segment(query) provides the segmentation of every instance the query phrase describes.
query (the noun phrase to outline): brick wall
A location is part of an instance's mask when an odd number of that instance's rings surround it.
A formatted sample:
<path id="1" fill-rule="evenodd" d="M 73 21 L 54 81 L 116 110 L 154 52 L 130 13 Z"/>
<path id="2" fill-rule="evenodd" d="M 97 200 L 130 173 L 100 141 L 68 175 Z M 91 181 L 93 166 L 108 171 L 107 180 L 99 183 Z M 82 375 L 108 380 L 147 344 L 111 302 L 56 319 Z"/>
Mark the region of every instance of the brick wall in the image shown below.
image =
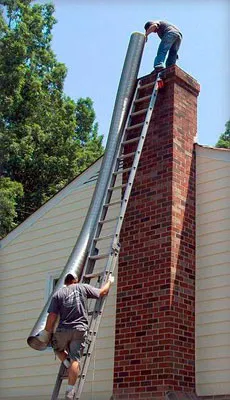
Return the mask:
<path id="1" fill-rule="evenodd" d="M 195 290 L 195 168 L 193 146 L 197 123 L 197 96 L 199 92 L 199 86 L 196 81 L 175 65 L 165 72 L 165 87 L 160 90 L 152 117 L 124 222 L 121 237 L 122 248 L 119 261 L 118 276 L 116 324 L 115 364 L 114 369 L 114 399 L 162 399 L 167 391 L 192 391 L 195 387 L 195 347 L 194 342 Z M 137 104 L 136 110 L 144 108 L 149 103 L 144 98 L 153 90 L 150 84 L 156 77 L 152 74 L 142 78 L 143 89 L 139 92 L 143 100 Z M 133 118 L 132 125 L 143 121 L 143 115 Z M 129 139 L 138 135 L 137 129 L 129 132 Z M 125 148 L 126 153 L 134 148 L 130 145 Z"/>
<path id="2" fill-rule="evenodd" d="M 206 396 L 198 396 L 198 399 L 201 400 L 230 400 L 230 395 L 228 394 L 224 395 L 220 395 Z"/>

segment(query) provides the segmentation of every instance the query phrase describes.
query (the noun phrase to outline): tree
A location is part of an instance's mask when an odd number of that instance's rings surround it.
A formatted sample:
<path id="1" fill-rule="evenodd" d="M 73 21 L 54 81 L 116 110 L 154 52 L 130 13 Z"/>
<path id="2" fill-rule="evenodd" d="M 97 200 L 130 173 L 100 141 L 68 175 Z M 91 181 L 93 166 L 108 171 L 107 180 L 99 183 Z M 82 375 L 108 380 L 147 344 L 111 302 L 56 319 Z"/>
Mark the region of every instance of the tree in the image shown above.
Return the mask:
<path id="1" fill-rule="evenodd" d="M 225 125 L 226 128 L 224 133 L 220 135 L 220 137 L 215 147 L 224 148 L 230 149 L 230 119 Z"/>
<path id="2" fill-rule="evenodd" d="M 88 98 L 81 98 L 76 102 L 64 94 L 63 88 L 67 70 L 64 64 L 57 61 L 56 57 L 51 48 L 52 28 L 56 21 L 53 16 L 54 8 L 51 4 L 41 5 L 37 4 L 31 5 L 29 0 L 4 0 L 4 11 L 0 16 L 1 40 L 0 71 L 1 90 L 0 97 L 0 115 L 1 177 L 9 177 L 11 181 L 21 183 L 24 192 L 23 197 L 17 196 L 17 217 L 13 223 L 22 221 L 65 185 L 99 157 L 103 154 L 102 137 L 98 133 L 98 126 L 95 122 L 95 114 L 92 100 Z"/>
<path id="3" fill-rule="evenodd" d="M 8 178 L 0 178 L 0 237 L 4 236 L 8 233 L 10 229 L 14 228 L 17 225 L 13 222 L 16 219 L 17 215 L 16 209 L 17 199 L 23 196 L 23 188 L 21 184 L 17 182 L 13 182 Z"/>

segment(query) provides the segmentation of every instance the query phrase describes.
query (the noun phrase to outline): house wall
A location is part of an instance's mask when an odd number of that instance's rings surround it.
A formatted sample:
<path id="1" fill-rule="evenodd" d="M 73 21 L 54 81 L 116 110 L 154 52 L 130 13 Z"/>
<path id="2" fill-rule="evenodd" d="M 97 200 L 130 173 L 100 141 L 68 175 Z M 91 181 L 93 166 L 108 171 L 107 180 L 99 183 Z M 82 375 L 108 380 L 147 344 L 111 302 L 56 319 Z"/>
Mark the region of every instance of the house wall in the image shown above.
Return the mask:
<path id="1" fill-rule="evenodd" d="M 60 364 L 55 358 L 51 350 L 40 352 L 31 349 L 27 344 L 26 340 L 40 313 L 45 303 L 47 292 L 47 280 L 51 274 L 56 274 L 62 271 L 65 265 L 79 234 L 90 203 L 95 185 L 97 172 L 101 163 L 101 159 L 59 193 L 5 238 L 1 244 L 1 303 L 0 336 L 1 359 L 0 368 L 0 399 L 50 399 Z M 113 379 L 113 362 L 115 326 L 115 300 L 116 288 L 113 287 L 108 298 L 95 349 L 84 389 L 83 400 L 108 400 L 112 393 Z M 106 228 L 108 235 L 111 231 L 111 225 Z M 66 385 L 63 384 L 60 394 L 64 392 Z M 110 216 L 117 210 L 114 206 Z"/>
<path id="2" fill-rule="evenodd" d="M 44 305 L 47 294 L 47 282 L 50 275 L 55 275 L 62 271 L 79 234 L 91 200 L 101 160 L 100 159 L 11 233 L 1 242 L 0 297 L 1 304 L 0 335 L 1 360 L 0 367 L 0 399 L 18 399 L 49 400 L 52 392 L 59 366 L 51 351 L 38 352 L 28 347 L 26 340 Z M 230 391 L 230 262 L 230 204 L 229 200 L 230 164 L 230 152 L 227 151 L 196 146 L 196 321 L 195 325 L 196 337 L 196 371 L 195 375 L 197 395 L 213 399 L 223 394 L 227 400 Z M 140 345 L 147 346 L 146 338 L 137 337 L 136 351 L 129 350 L 133 345 L 133 330 L 140 329 L 138 306 L 146 316 L 149 310 L 141 305 L 140 283 L 138 279 L 131 290 L 136 302 L 131 304 L 132 316 L 123 303 L 130 300 L 120 296 L 120 307 L 117 315 L 127 313 L 127 323 L 122 319 L 120 329 L 128 329 L 124 337 L 117 336 L 117 361 L 114 374 L 114 353 L 116 302 L 116 284 L 110 291 L 83 394 L 82 400 L 108 400 L 113 392 L 113 373 L 117 389 L 121 383 L 125 393 L 132 372 L 135 386 L 143 375 L 145 380 L 139 392 L 141 397 L 149 386 L 147 378 L 153 375 L 157 357 L 155 352 L 150 370 L 146 350 L 140 352 Z M 162 335 L 154 339 L 155 331 L 148 342 L 168 346 L 171 332 L 173 327 L 170 319 L 170 325 L 158 325 L 156 329 L 167 329 Z M 124 242 L 133 241 L 133 216 L 125 222 L 130 224 L 123 232 Z M 139 351 L 147 365 L 142 376 L 138 365 L 134 365 L 133 357 Z M 124 249 L 120 266 L 124 271 L 124 287 L 127 292 L 127 254 Z M 150 172 L 151 183 L 156 177 L 155 166 Z M 105 227 L 105 233 L 109 234 L 114 229 L 112 224 Z M 172 307 L 170 291 L 167 298 L 168 310 Z M 109 218 L 116 214 L 117 206 L 110 210 Z M 145 232 L 142 228 L 140 232 L 141 247 Z M 159 238 L 153 235 L 154 246 L 159 246 L 156 242 Z M 153 286 L 151 274 L 149 279 L 151 292 Z M 160 306 L 153 297 L 150 306 L 155 302 L 156 307 Z M 158 229 L 157 225 L 151 222 L 152 229 Z M 163 282 L 159 281 L 159 285 L 167 285 L 165 278 Z M 148 319 L 154 327 L 157 321 Z M 137 247 L 132 247 L 132 253 L 138 251 Z M 136 257 L 131 263 L 132 269 L 136 262 Z M 125 371 L 130 361 L 130 372 Z M 160 267 L 159 255 L 155 258 Z M 143 284 L 146 284 L 146 278 L 143 274 Z M 135 208 L 134 217 L 139 218 Z M 61 391 L 62 396 L 65 389 L 65 383 Z M 150 233 L 146 228 L 146 239 Z M 115 193 L 118 199 L 121 193 Z M 145 219 L 146 227 L 150 223 Z M 158 254 L 158 248 L 152 250 Z M 159 381 L 152 390 L 156 390 Z M 164 364 L 161 368 L 169 368 Z M 155 319 L 160 316 L 155 313 Z"/>
<path id="3" fill-rule="evenodd" d="M 230 395 L 230 199 L 230 151 L 214 149 L 196 146 L 196 157 L 197 161 L 196 176 L 196 299 L 196 389 L 198 395 Z"/>

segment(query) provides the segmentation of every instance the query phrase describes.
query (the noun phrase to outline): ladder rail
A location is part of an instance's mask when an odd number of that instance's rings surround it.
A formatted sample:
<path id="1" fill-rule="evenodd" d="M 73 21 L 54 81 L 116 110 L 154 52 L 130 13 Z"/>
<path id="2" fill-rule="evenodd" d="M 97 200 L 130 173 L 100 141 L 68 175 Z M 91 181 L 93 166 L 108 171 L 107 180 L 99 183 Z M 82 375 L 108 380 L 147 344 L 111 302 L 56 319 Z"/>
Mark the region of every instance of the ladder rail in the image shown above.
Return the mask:
<path id="1" fill-rule="evenodd" d="M 58 396 L 62 383 L 65 374 L 67 370 L 63 363 L 61 363 L 57 377 L 56 381 L 52 395 L 51 400 L 57 400 Z"/>
<path id="2" fill-rule="evenodd" d="M 103 203 L 96 228 L 94 233 L 94 237 L 92 241 L 91 245 L 89 249 L 88 257 L 84 266 L 82 274 L 81 281 L 84 279 L 84 275 L 92 272 L 92 264 L 91 262 L 91 267 L 89 271 L 88 270 L 88 264 L 89 258 L 95 246 L 95 240 L 94 242 L 95 237 L 99 237 L 102 229 L 102 224 L 99 224 L 99 221 L 102 221 L 105 217 L 107 213 L 108 209 L 108 207 L 104 204 L 109 204 L 112 196 L 113 191 L 110 189 L 115 186 L 114 185 L 116 181 L 117 176 L 112 173 L 118 168 L 119 162 L 119 157 L 121 150 L 121 144 L 124 139 L 125 135 L 127 135 L 127 128 L 130 122 L 131 118 L 132 109 L 134 102 L 134 100 L 140 87 L 140 81 L 138 81 L 130 107 L 121 138 L 120 143 L 118 147 L 117 156 L 114 160 L 114 162 L 111 171 L 111 177 L 108 184 L 108 188 L 105 192 L 105 195 Z"/>
<path id="3" fill-rule="evenodd" d="M 146 115 L 143 128 L 141 134 L 140 138 L 134 158 L 130 174 L 128 180 L 123 199 L 121 206 L 120 214 L 117 225 L 115 230 L 115 234 L 119 236 L 127 207 L 129 199 L 132 189 L 137 169 L 143 148 L 149 124 L 151 117 L 155 104 L 158 92 L 158 80 L 156 80 L 151 97 L 148 109 Z"/>
<path id="4" fill-rule="evenodd" d="M 104 269 L 103 279 L 101 279 L 101 287 L 106 282 L 109 274 L 113 272 L 116 265 L 119 253 L 118 244 L 119 233 L 120 233 L 132 188 L 137 168 L 141 155 L 147 133 L 149 123 L 155 104 L 159 88 L 158 83 L 159 74 L 155 83 L 146 115 L 140 138 L 134 158 L 131 171 L 129 175 L 128 181 L 121 206 L 120 213 L 116 227 L 113 240 L 111 246 L 111 251 Z M 94 313 L 89 324 L 89 339 L 90 343 L 88 347 L 87 354 L 84 361 L 81 374 L 78 380 L 77 388 L 76 399 L 79 400 L 82 392 L 87 372 L 95 342 L 98 330 L 101 320 L 106 301 L 106 297 L 96 301 L 94 309 Z"/>
<path id="5" fill-rule="evenodd" d="M 103 297 L 98 299 L 96 302 L 93 316 L 91 318 L 89 329 L 89 333 L 88 337 L 89 343 L 86 356 L 83 362 L 82 370 L 77 383 L 76 400 L 79 400 L 82 392 L 87 374 L 88 369 L 91 359 L 92 354 L 96 340 L 97 336 L 97 332 L 100 324 L 104 309 L 106 304 L 107 296 L 103 296 Z M 112 256 L 111 261 L 111 267 L 110 272 L 113 273 L 118 259 Z M 106 280 L 106 273 L 103 280 L 102 279 L 102 285 Z M 115 255 L 118 256 L 118 253 Z"/>
<path id="6" fill-rule="evenodd" d="M 111 257 L 113 257 L 116 252 L 118 244 L 118 240 L 119 236 L 122 226 L 124 218 L 132 188 L 136 172 L 137 167 L 139 162 L 145 139 L 147 134 L 148 125 L 148 121 L 150 120 L 157 96 L 158 86 L 157 81 L 156 81 L 151 97 L 148 110 L 146 114 L 145 122 L 143 130 L 141 137 L 133 162 L 131 170 L 122 202 L 121 203 L 120 214 L 117 219 L 118 219 L 110 247 L 110 254 L 108 258 L 107 264 L 105 265 L 104 272 L 105 276 L 112 272 L 110 268 L 110 263 Z M 106 282 L 102 282 L 103 285 Z M 115 253 L 114 251 L 115 248 Z"/>

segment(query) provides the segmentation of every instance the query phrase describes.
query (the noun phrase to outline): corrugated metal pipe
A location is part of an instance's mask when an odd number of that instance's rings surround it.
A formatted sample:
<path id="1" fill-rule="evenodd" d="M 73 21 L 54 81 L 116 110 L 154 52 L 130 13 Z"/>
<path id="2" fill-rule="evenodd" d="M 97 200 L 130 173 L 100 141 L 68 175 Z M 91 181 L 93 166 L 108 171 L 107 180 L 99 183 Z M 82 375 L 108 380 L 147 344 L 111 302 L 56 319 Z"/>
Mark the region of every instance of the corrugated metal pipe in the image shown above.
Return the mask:
<path id="1" fill-rule="evenodd" d="M 129 106 L 133 95 L 141 60 L 145 42 L 145 38 L 144 33 L 134 32 L 131 36 L 121 76 L 117 93 L 108 138 L 107 143 L 98 179 L 89 209 L 83 226 L 81 232 L 66 265 L 56 286 L 55 291 L 62 287 L 64 283 L 64 279 L 67 273 L 75 272 L 80 277 L 82 272 L 92 238 L 93 234 L 95 230 L 102 206 L 103 200 L 108 187 L 112 166 L 117 155 L 117 151 L 126 120 Z M 37 336 L 40 331 L 44 329 L 46 321 L 48 308 L 54 291 L 49 298 L 38 319 L 27 340 L 28 345 L 37 350 L 43 350 L 47 347 L 39 340 Z"/>

